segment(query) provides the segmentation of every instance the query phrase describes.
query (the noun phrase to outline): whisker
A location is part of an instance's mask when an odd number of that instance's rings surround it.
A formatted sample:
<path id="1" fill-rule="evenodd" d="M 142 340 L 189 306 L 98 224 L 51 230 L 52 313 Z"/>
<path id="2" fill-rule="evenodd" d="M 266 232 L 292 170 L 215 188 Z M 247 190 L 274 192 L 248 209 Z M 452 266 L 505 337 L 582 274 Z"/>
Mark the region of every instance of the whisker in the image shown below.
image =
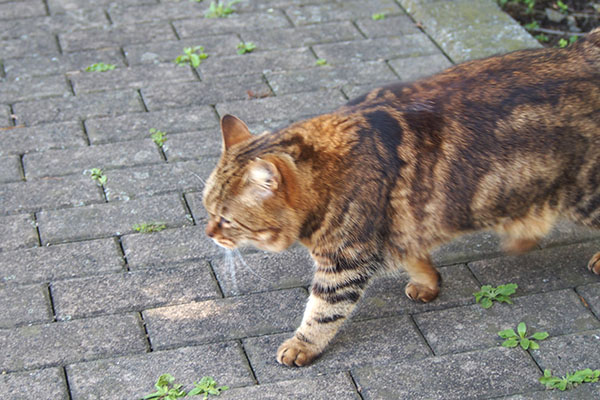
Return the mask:
<path id="1" fill-rule="evenodd" d="M 199 180 L 203 184 L 202 189 L 203 189 L 206 184 L 206 181 L 204 179 L 194 172 L 188 169 L 187 169 L 189 173 L 190 173 Z"/>
<path id="2" fill-rule="evenodd" d="M 235 262 L 234 255 L 232 250 L 224 249 L 226 265 L 228 266 L 230 278 L 231 278 L 232 286 L 232 293 L 235 294 L 239 294 L 239 291 L 237 283 L 235 267 Z"/>
<path id="3" fill-rule="evenodd" d="M 242 263 L 253 275 L 262 280 L 272 284 L 276 284 L 277 283 L 261 276 L 257 273 L 246 263 L 238 249 L 234 249 L 233 252 L 239 259 Z"/>

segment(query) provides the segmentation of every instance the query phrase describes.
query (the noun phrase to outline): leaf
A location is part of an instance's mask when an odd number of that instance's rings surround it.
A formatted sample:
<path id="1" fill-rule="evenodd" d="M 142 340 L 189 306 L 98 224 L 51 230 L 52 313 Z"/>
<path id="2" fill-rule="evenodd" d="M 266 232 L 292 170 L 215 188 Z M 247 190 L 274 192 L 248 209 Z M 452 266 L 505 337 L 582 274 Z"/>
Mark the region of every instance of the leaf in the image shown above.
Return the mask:
<path id="1" fill-rule="evenodd" d="M 518 332 L 520 337 L 523 338 L 525 337 L 526 331 L 526 324 L 523 322 L 522 322 L 518 324 L 517 329 Z"/>
<path id="2" fill-rule="evenodd" d="M 527 350 L 528 349 L 530 344 L 530 340 L 526 338 L 522 338 L 520 341 L 520 346 L 525 350 Z"/>
<path id="3" fill-rule="evenodd" d="M 196 68 L 200 65 L 201 61 L 198 55 L 196 54 L 191 54 L 190 58 L 191 60 L 191 65 L 195 68 Z"/>
<path id="4" fill-rule="evenodd" d="M 512 348 L 516 347 L 518 344 L 518 340 L 515 338 L 511 338 L 506 340 L 502 343 L 502 345 L 503 347 Z"/>
<path id="5" fill-rule="evenodd" d="M 499 285 L 497 289 L 498 293 L 507 296 L 509 296 L 515 293 L 515 292 L 518 287 L 518 285 L 510 283 L 511 284 Z"/>
<path id="6" fill-rule="evenodd" d="M 539 340 L 543 340 L 550 336 L 549 335 L 548 332 L 535 332 L 531 337 L 532 339 Z"/>
<path id="7" fill-rule="evenodd" d="M 550 377 L 552 376 L 551 371 L 552 370 L 546 369 L 544 371 L 544 377 Z"/>
<path id="8" fill-rule="evenodd" d="M 482 307 L 486 309 L 490 308 L 492 305 L 492 300 L 486 297 L 482 299 L 481 302 Z"/>
<path id="9" fill-rule="evenodd" d="M 508 329 L 498 332 L 498 334 L 500 337 L 505 339 L 517 336 L 513 329 Z"/>
<path id="10" fill-rule="evenodd" d="M 530 341 L 529 346 L 530 349 L 535 350 L 539 349 L 539 344 L 533 341 Z"/>

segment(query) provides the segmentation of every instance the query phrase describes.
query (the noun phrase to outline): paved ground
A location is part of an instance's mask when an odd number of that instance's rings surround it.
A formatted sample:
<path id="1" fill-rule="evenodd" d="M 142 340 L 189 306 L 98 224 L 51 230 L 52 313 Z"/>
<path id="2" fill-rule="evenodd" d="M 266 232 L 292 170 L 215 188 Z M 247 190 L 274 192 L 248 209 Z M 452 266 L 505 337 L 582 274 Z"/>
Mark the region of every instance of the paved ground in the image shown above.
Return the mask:
<path id="1" fill-rule="evenodd" d="M 600 384 L 586 384 L 566 394 L 548 392 L 536 381 L 545 367 L 560 375 L 583 367 L 600 368 L 600 279 L 584 268 L 589 256 L 600 249 L 600 235 L 562 225 L 531 254 L 511 258 L 498 253 L 497 239 L 487 233 L 465 238 L 435 253 L 445 284 L 442 296 L 429 305 L 412 304 L 402 293 L 406 277 L 380 280 L 324 356 L 309 368 L 293 369 L 277 365 L 274 351 L 299 323 L 311 277 L 311 262 L 300 247 L 278 256 L 252 251 L 230 268 L 226 258 L 203 234 L 205 215 L 201 203 L 202 179 L 209 174 L 219 153 L 218 116 L 228 112 L 241 116 L 257 132 L 329 110 L 378 83 L 415 79 L 464 60 L 536 45 L 532 38 L 489 0 L 394 0 L 348 1 L 286 0 L 241 1 L 228 19 L 203 19 L 209 2 L 162 0 L 0 0 L 0 310 L 0 399 L 136 399 L 151 392 L 158 375 L 169 372 L 186 385 L 206 374 L 231 387 L 221 398 L 259 399 L 456 399 L 479 398 L 591 399 L 600 395 Z M 552 335 L 535 351 L 502 348 L 496 332 L 522 322 Z M 472 294 L 481 284 L 518 283 L 515 305 L 496 305 L 488 311 L 475 304 Z M 203 46 L 209 57 L 197 68 L 175 66 L 173 60 L 187 46 Z M 147 222 L 163 222 L 168 228 L 152 235 L 136 233 L 132 226 Z M 168 139 L 162 150 L 150 140 L 149 128 L 167 132 Z M 85 68 L 99 61 L 116 65 L 112 72 L 86 72 Z M 252 54 L 236 55 L 236 44 L 250 40 L 258 46 Z M 91 168 L 102 168 L 108 181 L 101 187 L 89 177 Z M 375 22 L 371 16 L 382 11 L 387 18 Z M 315 65 L 319 58 L 327 59 L 327 66 Z"/>

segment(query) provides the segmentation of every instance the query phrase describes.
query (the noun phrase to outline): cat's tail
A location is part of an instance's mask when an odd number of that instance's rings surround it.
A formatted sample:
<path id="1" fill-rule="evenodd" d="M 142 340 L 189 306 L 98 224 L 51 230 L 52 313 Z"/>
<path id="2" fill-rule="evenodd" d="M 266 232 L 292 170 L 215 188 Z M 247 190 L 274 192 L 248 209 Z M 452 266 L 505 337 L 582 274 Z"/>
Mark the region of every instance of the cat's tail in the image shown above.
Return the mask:
<path id="1" fill-rule="evenodd" d="M 600 47 L 600 27 L 599 27 L 597 28 L 596 28 L 590 32 L 585 36 L 584 37 L 584 41 L 589 43 L 593 45 L 593 46 Z"/>
<path id="2" fill-rule="evenodd" d="M 590 63 L 596 68 L 600 69 L 600 28 L 596 28 L 590 32 L 586 35 L 580 39 L 572 46 L 576 52 L 580 52 L 584 55 L 585 59 Z"/>

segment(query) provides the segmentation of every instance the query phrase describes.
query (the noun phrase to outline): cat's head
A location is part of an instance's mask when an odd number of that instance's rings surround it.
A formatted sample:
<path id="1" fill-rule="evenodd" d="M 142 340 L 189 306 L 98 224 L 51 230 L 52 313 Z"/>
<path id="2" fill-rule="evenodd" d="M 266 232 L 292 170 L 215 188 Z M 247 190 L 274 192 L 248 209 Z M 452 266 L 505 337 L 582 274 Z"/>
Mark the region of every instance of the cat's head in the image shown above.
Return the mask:
<path id="1" fill-rule="evenodd" d="M 298 237 L 302 219 L 296 203 L 298 195 L 297 169 L 292 158 L 277 148 L 258 155 L 250 149 L 257 148 L 253 144 L 259 136 L 252 136 L 244 123 L 234 116 L 226 115 L 221 119 L 221 127 L 223 143 L 221 158 L 206 183 L 203 195 L 203 202 L 209 217 L 205 233 L 221 246 L 230 249 L 242 246 L 251 245 L 268 251 L 281 251 L 290 246 Z"/>

